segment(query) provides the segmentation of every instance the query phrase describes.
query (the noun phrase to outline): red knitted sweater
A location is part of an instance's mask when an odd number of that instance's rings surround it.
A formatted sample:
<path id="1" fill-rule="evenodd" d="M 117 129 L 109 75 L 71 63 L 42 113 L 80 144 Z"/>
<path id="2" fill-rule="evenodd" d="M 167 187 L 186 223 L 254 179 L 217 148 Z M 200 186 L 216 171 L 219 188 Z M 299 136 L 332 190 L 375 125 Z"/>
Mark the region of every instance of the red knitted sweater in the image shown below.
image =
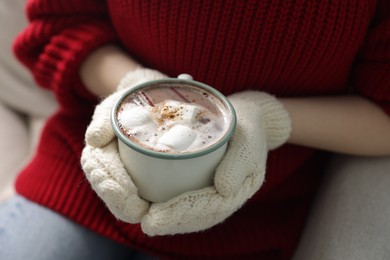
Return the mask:
<path id="1" fill-rule="evenodd" d="M 117 221 L 91 189 L 80 167 L 80 158 L 85 130 L 98 99 L 86 90 L 78 75 L 79 66 L 86 56 L 99 46 L 111 43 L 119 44 L 143 65 L 173 76 L 186 72 L 192 74 L 195 79 L 215 87 L 226 95 L 247 89 L 266 91 L 277 96 L 291 96 L 338 95 L 352 92 L 367 97 L 381 106 L 385 111 L 390 112 L 390 9 L 388 0 L 303 1 L 291 0 L 240 1 L 228 0 L 192 1 L 72 0 L 55 1 L 45 0 L 28 0 L 27 14 L 31 22 L 15 41 L 15 54 L 32 72 L 39 84 L 54 91 L 60 103 L 60 109 L 51 117 L 44 130 L 36 155 L 17 179 L 16 188 L 20 194 L 49 208 L 104 236 L 146 252 L 165 257 L 251 257 L 259 259 L 288 259 L 296 246 L 325 162 L 324 153 L 303 147 L 286 145 L 269 154 L 265 184 L 245 206 L 223 223 L 203 232 L 175 236 L 149 237 L 143 234 L 139 226 Z"/>

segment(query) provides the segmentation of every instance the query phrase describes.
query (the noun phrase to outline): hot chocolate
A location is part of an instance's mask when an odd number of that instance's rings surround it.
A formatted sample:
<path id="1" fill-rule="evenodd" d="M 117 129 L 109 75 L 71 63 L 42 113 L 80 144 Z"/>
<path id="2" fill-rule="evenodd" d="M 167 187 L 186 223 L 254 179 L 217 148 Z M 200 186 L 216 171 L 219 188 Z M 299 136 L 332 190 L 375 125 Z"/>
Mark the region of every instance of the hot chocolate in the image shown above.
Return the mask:
<path id="1" fill-rule="evenodd" d="M 135 143 L 146 148 L 159 152 L 178 154 L 195 152 L 206 148 L 214 144 L 224 137 L 231 123 L 231 115 L 227 115 L 228 111 L 222 101 L 204 89 L 191 85 L 177 85 L 161 83 L 137 90 L 123 99 L 116 113 L 119 128 L 121 129 L 122 133 Z"/>

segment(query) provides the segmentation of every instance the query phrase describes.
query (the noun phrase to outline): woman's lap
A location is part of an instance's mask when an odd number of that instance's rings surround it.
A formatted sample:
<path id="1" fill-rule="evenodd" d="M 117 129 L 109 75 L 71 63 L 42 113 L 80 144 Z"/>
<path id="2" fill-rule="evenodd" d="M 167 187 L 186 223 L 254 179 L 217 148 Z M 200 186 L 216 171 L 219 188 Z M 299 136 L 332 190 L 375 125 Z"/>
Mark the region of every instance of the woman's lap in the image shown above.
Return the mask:
<path id="1" fill-rule="evenodd" d="M 10 259 L 49 260 L 53 259 L 64 260 L 77 260 L 92 259 L 96 260 L 117 259 L 152 259 L 152 258 L 94 233 L 59 215 L 20 196 L 14 196 L 0 205 L 0 259 Z"/>
<path id="2" fill-rule="evenodd" d="M 388 188 L 390 181 L 390 158 L 352 158 L 345 157 L 335 161 L 319 195 L 317 202 L 294 259 L 298 260 L 315 259 L 321 260 L 342 259 L 371 259 L 375 260 L 390 259 L 390 207 L 388 203 L 390 192 Z M 0 205 L 0 259 L 10 259 L 14 260 L 23 259 L 39 260 L 54 259 L 62 260 L 107 259 L 152 259 L 152 257 L 146 256 L 96 234 L 49 210 L 27 200 L 20 196 L 15 196 Z"/>

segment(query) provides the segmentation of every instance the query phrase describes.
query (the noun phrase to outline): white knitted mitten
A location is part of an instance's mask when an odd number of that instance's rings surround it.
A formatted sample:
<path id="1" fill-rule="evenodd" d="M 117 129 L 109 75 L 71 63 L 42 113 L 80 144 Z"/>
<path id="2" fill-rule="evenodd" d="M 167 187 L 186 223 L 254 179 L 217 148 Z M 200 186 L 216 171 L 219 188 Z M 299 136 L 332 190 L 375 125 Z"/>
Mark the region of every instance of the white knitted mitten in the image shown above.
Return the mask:
<path id="1" fill-rule="evenodd" d="M 234 213 L 251 197 L 256 193 L 262 184 L 264 179 L 266 162 L 268 150 L 276 148 L 281 145 L 288 139 L 291 129 L 291 123 L 288 113 L 277 99 L 265 93 L 254 91 L 246 91 L 228 97 L 237 112 L 237 128 L 229 144 L 228 149 L 216 172 L 214 182 L 215 186 L 182 194 L 166 202 L 152 204 L 148 212 L 142 219 L 141 225 L 144 232 L 150 236 L 194 232 L 209 228 L 223 221 Z"/>
<path id="2" fill-rule="evenodd" d="M 140 68 L 127 74 L 120 83 L 117 88 L 118 90 L 102 101 L 96 108 L 91 122 L 87 129 L 85 137 L 85 146 L 82 153 L 81 164 L 86 176 L 92 187 L 97 194 L 105 203 L 109 209 L 117 218 L 130 223 L 140 223 L 142 216 L 149 210 L 149 203 L 138 196 L 137 189 L 124 167 L 119 157 L 116 137 L 110 123 L 110 116 L 112 108 L 123 92 L 134 86 L 147 81 L 159 79 L 168 77 L 159 72 L 148 69 Z"/>

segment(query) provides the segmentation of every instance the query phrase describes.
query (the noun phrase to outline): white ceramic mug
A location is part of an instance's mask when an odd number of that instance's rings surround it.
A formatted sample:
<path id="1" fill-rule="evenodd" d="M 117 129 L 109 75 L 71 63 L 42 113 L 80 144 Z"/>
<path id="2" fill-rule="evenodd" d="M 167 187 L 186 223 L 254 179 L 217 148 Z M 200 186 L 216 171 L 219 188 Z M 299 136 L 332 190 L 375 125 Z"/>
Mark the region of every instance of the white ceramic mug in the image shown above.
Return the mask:
<path id="1" fill-rule="evenodd" d="M 188 75 L 182 75 L 177 78 L 172 78 L 150 81 L 138 85 L 128 90 L 118 100 L 114 106 L 111 115 L 111 123 L 118 140 L 119 155 L 127 171 L 138 189 L 139 195 L 143 198 L 152 202 L 163 202 L 184 192 L 199 189 L 213 185 L 214 171 L 226 151 L 228 142 L 234 132 L 236 124 L 236 115 L 233 107 L 225 96 L 215 89 L 202 83 L 195 81 Z M 118 126 L 117 111 L 123 100 L 125 98 L 133 92 L 152 85 L 167 83 L 177 85 L 191 85 L 205 90 L 220 100 L 226 109 L 226 115 L 230 116 L 230 123 L 226 132 L 223 138 L 204 149 L 188 153 L 182 153 L 175 154 L 148 149 L 134 142 L 125 135 Z"/>

